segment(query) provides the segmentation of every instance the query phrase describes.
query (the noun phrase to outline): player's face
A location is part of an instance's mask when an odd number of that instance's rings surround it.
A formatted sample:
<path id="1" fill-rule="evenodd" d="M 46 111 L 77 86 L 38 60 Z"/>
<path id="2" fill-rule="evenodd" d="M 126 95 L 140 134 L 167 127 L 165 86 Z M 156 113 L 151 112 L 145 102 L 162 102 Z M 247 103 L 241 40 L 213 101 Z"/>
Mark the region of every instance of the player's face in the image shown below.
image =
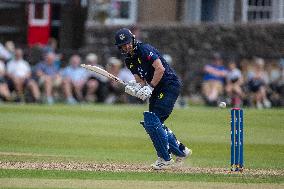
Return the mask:
<path id="1" fill-rule="evenodd" d="M 121 47 L 123 51 L 123 52 L 128 53 L 126 54 L 132 53 L 133 49 L 133 47 L 132 43 L 127 43 L 129 44 L 122 45 Z"/>

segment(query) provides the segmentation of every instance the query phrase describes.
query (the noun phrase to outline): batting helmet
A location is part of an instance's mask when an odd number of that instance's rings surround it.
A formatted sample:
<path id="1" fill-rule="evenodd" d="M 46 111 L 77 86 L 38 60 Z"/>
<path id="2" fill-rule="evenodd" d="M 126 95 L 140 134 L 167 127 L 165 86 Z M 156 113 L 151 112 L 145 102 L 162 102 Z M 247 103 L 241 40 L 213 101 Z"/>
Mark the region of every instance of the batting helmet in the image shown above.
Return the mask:
<path id="1" fill-rule="evenodd" d="M 123 45 L 130 43 L 134 40 L 134 36 L 130 30 L 126 28 L 121 28 L 123 29 L 118 30 L 115 35 L 115 45 L 119 47 L 121 47 Z"/>

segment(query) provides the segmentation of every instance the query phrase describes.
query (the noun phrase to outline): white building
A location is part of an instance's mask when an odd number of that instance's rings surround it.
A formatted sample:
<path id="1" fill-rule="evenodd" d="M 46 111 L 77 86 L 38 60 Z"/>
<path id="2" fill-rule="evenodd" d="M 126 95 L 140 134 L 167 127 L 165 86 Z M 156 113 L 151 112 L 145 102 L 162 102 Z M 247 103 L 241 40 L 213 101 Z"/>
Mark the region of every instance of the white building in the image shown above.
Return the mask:
<path id="1" fill-rule="evenodd" d="M 213 23 L 220 23 L 225 24 L 255 22 L 284 22 L 284 0 L 154 0 L 89 0 L 89 15 L 87 21 L 87 25 L 93 25 L 97 23 L 101 23 L 109 25 L 123 24 L 127 25 L 131 24 L 170 23 L 175 22 L 188 24 Z"/>

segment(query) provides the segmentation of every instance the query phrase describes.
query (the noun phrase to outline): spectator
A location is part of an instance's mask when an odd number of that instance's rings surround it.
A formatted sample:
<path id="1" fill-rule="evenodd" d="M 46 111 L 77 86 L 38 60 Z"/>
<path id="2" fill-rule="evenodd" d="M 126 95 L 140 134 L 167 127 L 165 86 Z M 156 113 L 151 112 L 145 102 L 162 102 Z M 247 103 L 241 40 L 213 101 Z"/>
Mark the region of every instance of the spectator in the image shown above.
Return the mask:
<path id="1" fill-rule="evenodd" d="M 268 75 L 264 68 L 264 60 L 261 58 L 256 58 L 254 61 L 254 65 L 253 70 L 250 71 L 248 75 L 248 87 L 250 91 L 252 94 L 252 102 L 258 109 L 262 109 L 263 107 L 270 108 L 271 106 L 271 102 L 268 100 L 267 95 L 267 94 Z"/>
<path id="2" fill-rule="evenodd" d="M 280 106 L 284 104 L 284 68 L 284 60 L 282 59 L 281 58 L 279 63 L 271 63 L 268 75 L 269 83 L 269 90 L 270 88 L 269 95 L 269 99 L 271 102 L 273 107 L 274 106 Z"/>
<path id="3" fill-rule="evenodd" d="M 6 101 L 10 101 L 11 100 L 11 96 L 10 92 L 8 88 L 7 82 L 5 78 L 5 65 L 3 61 L 0 61 L 0 98 L 2 98 Z"/>
<path id="4" fill-rule="evenodd" d="M 125 67 L 124 67 L 122 68 L 121 68 L 118 74 L 118 77 L 122 80 L 127 83 L 128 82 L 135 79 L 133 75 L 132 73 L 131 75 L 131 71 Z"/>
<path id="5" fill-rule="evenodd" d="M 105 77 L 101 75 L 91 71 L 87 71 L 87 76 L 88 76 L 86 84 L 84 88 L 84 92 L 86 101 L 89 102 L 93 102 L 97 101 L 100 102 L 104 102 L 104 101 L 106 97 L 107 85 L 108 79 Z M 93 53 L 89 53 L 86 57 L 85 62 L 86 64 L 101 67 L 99 68 L 105 69 L 100 65 L 98 63 L 98 59 L 97 55 Z"/>
<path id="6" fill-rule="evenodd" d="M 240 107 L 242 104 L 242 100 L 244 96 L 244 93 L 242 89 L 243 79 L 241 71 L 238 69 L 236 64 L 234 61 L 230 61 L 228 64 L 228 73 L 226 79 L 226 88 L 225 86 L 226 92 L 227 94 L 230 99 L 230 102 L 233 107 Z"/>
<path id="7" fill-rule="evenodd" d="M 53 52 L 54 53 L 56 58 L 55 59 L 55 63 L 54 63 L 57 68 L 60 69 L 62 62 L 62 60 L 61 62 L 63 56 L 62 54 L 58 52 L 58 44 L 56 39 L 51 37 L 51 38 L 48 39 L 48 43 L 44 46 L 42 50 L 43 52 L 43 54 L 45 54 L 49 52 Z"/>
<path id="8" fill-rule="evenodd" d="M 4 47 L 2 43 L 0 43 L 0 59 L 3 60 L 4 60 L 4 62 L 8 61 L 12 58 L 12 54 Z"/>
<path id="9" fill-rule="evenodd" d="M 25 88 L 29 89 L 31 93 L 33 100 L 34 101 L 39 102 L 40 98 L 40 91 L 38 86 L 36 82 L 31 77 L 31 68 L 28 62 L 23 59 L 23 53 L 22 49 L 16 47 L 15 52 L 15 57 L 7 63 L 7 76 L 9 80 L 9 87 L 11 91 L 14 90 L 16 91 L 18 101 L 24 101 L 24 96 Z"/>
<path id="10" fill-rule="evenodd" d="M 46 53 L 51 52 L 56 53 L 57 49 L 57 41 L 56 39 L 51 37 L 52 38 L 49 38 L 47 43 L 46 46 L 43 47 L 43 52 Z"/>
<path id="11" fill-rule="evenodd" d="M 87 73 L 85 69 L 81 67 L 80 66 L 81 62 L 81 58 L 80 56 L 75 54 L 71 56 L 69 62 L 69 66 L 68 66 L 62 70 L 61 74 L 63 79 L 63 88 L 66 99 L 67 104 L 73 104 L 77 103 L 73 96 L 73 90 L 77 100 L 80 102 L 84 101 L 83 92 L 83 88 L 86 82 L 87 77 Z"/>
<path id="12" fill-rule="evenodd" d="M 279 65 L 280 63 L 280 75 L 279 79 L 277 83 L 278 83 L 278 87 L 277 91 L 280 96 L 280 105 L 283 106 L 284 106 L 284 59 L 281 59 Z"/>
<path id="13" fill-rule="evenodd" d="M 205 75 L 204 75 L 202 87 L 202 91 L 207 105 L 211 105 L 215 106 L 220 96 L 223 92 L 224 88 L 225 78 L 227 73 L 226 69 L 223 65 L 223 60 L 220 54 L 216 52 L 213 56 L 213 62 L 210 64 L 205 65 L 204 70 Z"/>
<path id="14" fill-rule="evenodd" d="M 62 79 L 59 73 L 59 70 L 55 63 L 56 58 L 54 53 L 52 52 L 48 52 L 44 57 L 44 61 L 38 63 L 35 67 L 35 77 L 40 86 L 44 88 L 45 97 L 45 101 L 50 105 L 54 103 L 54 89 L 58 89 L 61 85 Z"/>
<path id="15" fill-rule="evenodd" d="M 124 92 L 124 86 L 121 85 L 117 82 L 113 80 L 109 80 L 108 84 L 108 88 L 109 92 L 108 96 L 106 100 L 106 103 L 110 104 L 111 103 L 119 103 L 123 102 L 123 103 L 127 102 L 127 98 L 125 93 Z M 118 77 L 120 73 L 122 64 L 122 62 L 118 59 L 114 57 L 110 57 L 107 62 L 106 70 L 113 75 Z"/>
<path id="16" fill-rule="evenodd" d="M 170 66 L 175 66 L 173 64 L 173 60 L 171 55 L 169 54 L 163 54 L 163 58 L 167 61 Z"/>
<path id="17" fill-rule="evenodd" d="M 6 49 L 11 55 L 13 57 L 15 53 L 15 48 L 16 50 L 15 45 L 13 41 L 6 41 L 5 46 Z"/>

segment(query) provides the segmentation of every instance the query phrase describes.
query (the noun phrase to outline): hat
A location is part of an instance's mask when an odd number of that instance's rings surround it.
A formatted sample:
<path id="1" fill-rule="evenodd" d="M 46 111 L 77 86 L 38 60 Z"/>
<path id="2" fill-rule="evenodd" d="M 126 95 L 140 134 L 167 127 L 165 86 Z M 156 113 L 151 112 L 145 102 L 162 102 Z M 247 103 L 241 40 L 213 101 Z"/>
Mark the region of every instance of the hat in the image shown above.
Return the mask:
<path id="1" fill-rule="evenodd" d="M 216 59 L 222 59 L 222 55 L 219 53 L 217 52 L 213 54 L 213 58 Z"/>
<path id="2" fill-rule="evenodd" d="M 110 57 L 107 62 L 108 62 L 109 65 L 114 66 L 121 66 L 122 63 L 121 60 L 115 57 Z"/>
<path id="3" fill-rule="evenodd" d="M 91 62 L 96 61 L 94 62 L 98 61 L 98 59 L 97 55 L 93 53 L 89 53 L 86 57 L 86 61 Z"/>

